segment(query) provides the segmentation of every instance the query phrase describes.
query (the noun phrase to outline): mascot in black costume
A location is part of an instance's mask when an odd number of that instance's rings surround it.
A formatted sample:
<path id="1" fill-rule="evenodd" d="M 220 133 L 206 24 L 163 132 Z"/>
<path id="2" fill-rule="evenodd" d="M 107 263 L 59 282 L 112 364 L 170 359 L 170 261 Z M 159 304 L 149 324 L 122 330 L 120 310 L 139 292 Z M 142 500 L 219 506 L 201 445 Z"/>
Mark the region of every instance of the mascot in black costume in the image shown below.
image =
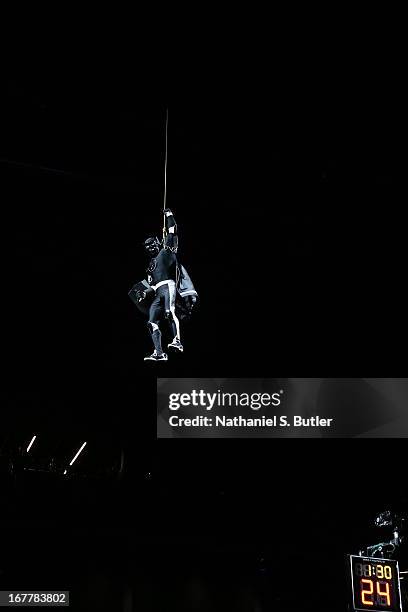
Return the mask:
<path id="1" fill-rule="evenodd" d="M 167 345 L 170 350 L 181 353 L 183 349 L 180 334 L 180 321 L 190 316 L 194 306 L 197 301 L 198 295 L 186 270 L 177 260 L 178 241 L 177 226 L 174 216 L 171 210 L 167 208 L 164 211 L 164 221 L 163 242 L 156 237 L 150 237 L 144 242 L 144 246 L 150 258 L 149 265 L 147 269 L 147 278 L 133 286 L 129 292 L 129 296 L 143 314 L 148 316 L 148 325 L 154 347 L 153 353 L 144 359 L 151 361 L 165 361 L 169 358 L 162 348 L 162 333 L 159 324 L 164 320 L 168 322 L 172 336 L 172 341 Z"/>

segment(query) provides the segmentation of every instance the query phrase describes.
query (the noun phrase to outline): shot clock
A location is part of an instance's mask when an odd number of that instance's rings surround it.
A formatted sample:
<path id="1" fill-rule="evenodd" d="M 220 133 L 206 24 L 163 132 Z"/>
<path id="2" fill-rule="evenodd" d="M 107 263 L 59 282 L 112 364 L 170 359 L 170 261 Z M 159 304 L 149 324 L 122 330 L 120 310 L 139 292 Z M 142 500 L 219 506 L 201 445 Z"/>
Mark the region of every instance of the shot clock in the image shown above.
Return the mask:
<path id="1" fill-rule="evenodd" d="M 365 557 L 350 555 L 350 563 L 353 605 L 353 610 L 358 611 L 363 611 L 370 610 L 373 612 L 402 612 L 401 603 L 400 584 L 398 562 L 394 560 L 390 560 L 379 558 Z"/>

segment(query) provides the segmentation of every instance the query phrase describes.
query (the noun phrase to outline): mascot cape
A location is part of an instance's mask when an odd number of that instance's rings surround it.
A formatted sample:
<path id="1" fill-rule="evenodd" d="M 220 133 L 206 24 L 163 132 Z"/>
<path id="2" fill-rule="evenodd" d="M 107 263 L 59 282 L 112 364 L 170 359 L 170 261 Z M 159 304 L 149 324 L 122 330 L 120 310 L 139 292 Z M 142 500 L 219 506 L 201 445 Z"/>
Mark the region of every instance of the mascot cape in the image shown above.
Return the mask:
<path id="1" fill-rule="evenodd" d="M 191 310 L 188 305 L 190 296 L 199 298 L 191 279 L 184 266 L 178 264 L 177 285 L 176 310 L 177 317 L 181 320 L 187 318 L 191 315 Z M 155 293 L 146 278 L 135 284 L 127 294 L 143 315 L 148 316 L 151 303 L 152 303 Z M 145 298 L 138 301 L 137 294 L 138 290 L 145 292 Z"/>

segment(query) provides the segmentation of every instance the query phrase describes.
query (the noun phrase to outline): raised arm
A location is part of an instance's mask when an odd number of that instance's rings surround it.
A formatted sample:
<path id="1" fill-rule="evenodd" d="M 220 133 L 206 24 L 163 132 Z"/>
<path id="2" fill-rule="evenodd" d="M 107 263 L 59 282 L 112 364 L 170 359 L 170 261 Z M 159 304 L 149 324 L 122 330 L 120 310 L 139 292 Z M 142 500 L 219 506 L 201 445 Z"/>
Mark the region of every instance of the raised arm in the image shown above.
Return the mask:
<path id="1" fill-rule="evenodd" d="M 164 239 L 164 247 L 172 251 L 173 252 L 177 252 L 178 244 L 177 225 L 173 214 L 170 209 L 165 209 L 164 212 L 165 234 Z"/>

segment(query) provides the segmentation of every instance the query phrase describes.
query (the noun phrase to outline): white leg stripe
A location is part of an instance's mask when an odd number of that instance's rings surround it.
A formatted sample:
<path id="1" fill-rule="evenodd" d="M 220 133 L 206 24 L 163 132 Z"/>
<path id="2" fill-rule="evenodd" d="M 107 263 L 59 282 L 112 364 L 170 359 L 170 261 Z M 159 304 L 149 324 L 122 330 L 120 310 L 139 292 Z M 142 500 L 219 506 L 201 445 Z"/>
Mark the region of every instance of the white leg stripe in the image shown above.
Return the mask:
<path id="1" fill-rule="evenodd" d="M 177 337 L 180 341 L 180 328 L 179 321 L 177 317 L 175 312 L 176 292 L 176 288 L 174 283 L 168 285 L 169 292 L 170 304 L 170 308 L 176 328 Z"/>

